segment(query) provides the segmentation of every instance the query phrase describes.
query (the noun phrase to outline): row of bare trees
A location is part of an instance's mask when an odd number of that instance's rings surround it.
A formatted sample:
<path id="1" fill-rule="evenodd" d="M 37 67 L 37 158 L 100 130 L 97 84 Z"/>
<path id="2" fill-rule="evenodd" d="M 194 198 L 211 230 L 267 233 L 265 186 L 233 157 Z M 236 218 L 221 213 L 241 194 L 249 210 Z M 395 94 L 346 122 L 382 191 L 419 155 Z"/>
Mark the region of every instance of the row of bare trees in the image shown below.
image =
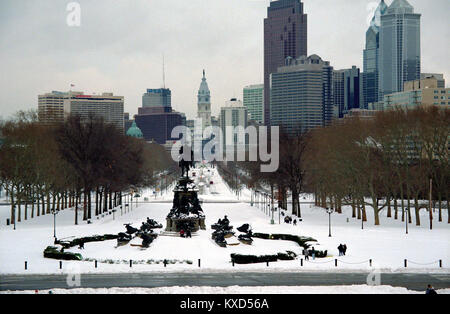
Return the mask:
<path id="1" fill-rule="evenodd" d="M 442 213 L 445 205 L 449 208 L 449 187 L 450 174 L 449 167 L 450 121 L 449 111 L 435 106 L 410 110 L 401 109 L 379 112 L 372 118 L 354 118 L 338 121 L 330 126 L 313 130 L 307 133 L 289 134 L 285 133 L 280 135 L 280 165 L 277 171 L 272 173 L 261 173 L 259 162 L 238 163 L 233 166 L 245 171 L 248 176 L 236 175 L 247 187 L 255 189 L 265 188 L 274 197 L 275 189 L 279 207 L 288 208 L 288 191 L 291 197 L 293 214 L 301 217 L 300 193 L 314 193 L 316 206 L 331 207 L 341 214 L 343 206 L 352 206 L 352 217 L 367 220 L 366 208 L 373 209 L 375 226 L 380 224 L 380 213 L 385 210 L 387 217 L 406 219 L 412 222 L 411 210 L 414 209 L 415 223 L 420 226 L 420 210 L 431 208 L 429 200 L 436 204 L 438 220 L 443 221 Z M 236 172 L 232 166 L 228 165 L 230 173 Z"/>
<path id="2" fill-rule="evenodd" d="M 99 215 L 121 204 L 123 195 L 155 184 L 157 174 L 173 165 L 163 147 L 156 144 L 148 144 L 142 141 L 125 136 L 112 125 L 105 123 L 102 119 L 93 116 L 83 120 L 77 116 L 69 116 L 63 124 L 45 125 L 38 122 L 35 112 L 21 112 L 15 119 L 5 122 L 0 127 L 5 141 L 0 150 L 0 183 L 7 193 L 11 206 L 11 222 L 20 221 L 68 208 L 75 208 L 75 224 L 78 224 L 78 213 L 79 207 L 83 212 L 83 220 L 91 219 L 95 215 Z"/>
<path id="3" fill-rule="evenodd" d="M 443 201 L 448 209 L 450 179 L 449 158 L 450 111 L 436 107 L 428 107 L 409 110 L 399 109 L 380 112 L 372 119 L 354 119 L 312 132 L 311 141 L 306 158 L 307 179 L 308 187 L 316 194 L 316 204 L 323 206 L 331 206 L 340 210 L 342 205 L 352 205 L 353 215 L 365 219 L 366 207 L 373 209 L 375 225 L 380 225 L 380 213 L 385 209 L 388 217 L 399 218 L 399 210 L 403 221 L 408 214 L 408 221 L 412 221 L 411 211 L 413 207 L 416 225 L 420 225 L 420 210 L 430 208 L 430 203 L 424 200 L 437 200 L 438 218 L 442 222 Z"/>

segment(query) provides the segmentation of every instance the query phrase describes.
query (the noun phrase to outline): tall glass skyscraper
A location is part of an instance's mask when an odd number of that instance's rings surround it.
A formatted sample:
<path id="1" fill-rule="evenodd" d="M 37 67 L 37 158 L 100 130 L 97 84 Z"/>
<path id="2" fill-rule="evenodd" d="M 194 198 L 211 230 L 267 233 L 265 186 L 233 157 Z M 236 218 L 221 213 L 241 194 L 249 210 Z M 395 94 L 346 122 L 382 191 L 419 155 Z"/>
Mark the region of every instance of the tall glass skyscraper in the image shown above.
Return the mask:
<path id="1" fill-rule="evenodd" d="M 421 64 L 420 33 L 420 24 L 421 14 L 414 13 L 414 8 L 409 4 L 407 0 L 394 0 L 387 10 L 385 14 L 381 16 L 380 37 L 380 61 L 379 94 L 380 97 L 389 94 L 402 91 L 404 82 L 420 79 Z"/>
<path id="2" fill-rule="evenodd" d="M 388 8 L 384 0 L 382 0 L 376 10 L 369 28 L 366 33 L 366 41 L 363 60 L 363 98 L 364 103 L 363 108 L 367 109 L 369 103 L 373 103 L 378 101 L 379 93 L 379 51 L 380 44 L 379 39 L 379 35 L 381 23 L 381 16 L 385 14 Z"/>
<path id="3" fill-rule="evenodd" d="M 266 125 L 270 125 L 270 74 L 277 72 L 278 67 L 283 66 L 286 58 L 291 57 L 295 59 L 307 55 L 307 16 L 304 12 L 303 3 L 299 0 L 278 0 L 271 2 L 268 8 L 267 18 L 264 21 L 264 121 Z"/>

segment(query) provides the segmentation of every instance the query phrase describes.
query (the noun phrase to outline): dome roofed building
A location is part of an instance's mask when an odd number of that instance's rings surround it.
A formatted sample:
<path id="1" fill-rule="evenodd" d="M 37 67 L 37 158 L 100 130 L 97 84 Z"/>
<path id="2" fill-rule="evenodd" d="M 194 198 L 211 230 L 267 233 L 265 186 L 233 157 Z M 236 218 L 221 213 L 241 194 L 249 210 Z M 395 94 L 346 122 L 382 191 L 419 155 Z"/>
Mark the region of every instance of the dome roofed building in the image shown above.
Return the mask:
<path id="1" fill-rule="evenodd" d="M 139 139 L 143 139 L 144 138 L 143 134 L 141 130 L 137 125 L 135 121 L 134 121 L 132 125 L 128 130 L 126 134 L 127 136 L 132 137 Z"/>

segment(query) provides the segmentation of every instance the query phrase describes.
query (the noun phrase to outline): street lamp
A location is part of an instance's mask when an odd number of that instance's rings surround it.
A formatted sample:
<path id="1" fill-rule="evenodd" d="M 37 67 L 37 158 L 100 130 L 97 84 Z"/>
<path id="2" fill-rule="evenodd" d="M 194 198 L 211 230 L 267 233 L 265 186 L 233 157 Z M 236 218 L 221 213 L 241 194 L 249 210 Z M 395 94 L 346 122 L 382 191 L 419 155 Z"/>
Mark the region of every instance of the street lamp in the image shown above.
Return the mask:
<path id="1" fill-rule="evenodd" d="M 56 216 L 58 212 L 57 210 L 53 208 L 52 211 L 52 213 L 54 217 L 54 236 L 55 240 L 57 239 L 56 236 Z"/>
<path id="2" fill-rule="evenodd" d="M 408 221 L 409 207 L 406 209 L 405 218 L 405 220 L 406 224 L 405 223 L 406 227 L 406 234 L 408 234 Z"/>
<path id="3" fill-rule="evenodd" d="M 332 208 L 326 208 L 326 212 L 328 213 L 329 217 L 329 237 L 332 237 L 331 232 L 331 215 L 334 211 L 334 209 Z"/>
<path id="4" fill-rule="evenodd" d="M 14 219 L 14 230 L 16 230 L 16 207 L 17 206 L 13 205 Z"/>
<path id="5" fill-rule="evenodd" d="M 364 230 L 364 211 L 363 213 L 361 209 L 359 209 L 361 212 L 361 218 L 362 226 L 362 230 Z"/>
<path id="6" fill-rule="evenodd" d="M 275 224 L 274 219 L 274 211 L 273 202 L 272 205 L 271 210 L 272 214 L 271 223 L 272 225 Z"/>

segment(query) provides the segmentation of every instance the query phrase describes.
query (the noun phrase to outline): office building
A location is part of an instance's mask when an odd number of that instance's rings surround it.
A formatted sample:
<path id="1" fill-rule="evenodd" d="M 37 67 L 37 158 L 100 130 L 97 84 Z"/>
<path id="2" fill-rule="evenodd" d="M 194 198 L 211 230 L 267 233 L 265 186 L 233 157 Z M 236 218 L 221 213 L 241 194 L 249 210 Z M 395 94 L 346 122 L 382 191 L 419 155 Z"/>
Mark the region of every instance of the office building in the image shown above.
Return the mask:
<path id="1" fill-rule="evenodd" d="M 143 94 L 142 101 L 142 106 L 145 107 L 171 107 L 171 93 L 170 89 L 162 88 L 158 89 L 147 89 L 146 93 Z"/>
<path id="2" fill-rule="evenodd" d="M 335 118 L 341 118 L 352 109 L 357 109 L 364 108 L 362 88 L 363 86 L 361 73 L 359 68 L 354 65 L 351 69 L 337 70 L 333 71 L 333 94 L 335 113 Z"/>
<path id="3" fill-rule="evenodd" d="M 245 150 L 248 138 L 242 130 L 233 134 L 231 137 L 227 136 L 227 127 L 231 127 L 235 128 L 239 126 L 246 130 L 248 123 L 248 109 L 243 105 L 242 101 L 232 98 L 231 100 L 227 101 L 223 107 L 221 107 L 220 116 L 219 121 L 223 136 L 223 146 L 224 152 L 231 147 L 233 147 L 234 151 L 241 150 Z"/>
<path id="4" fill-rule="evenodd" d="M 437 81 L 437 87 L 440 88 L 445 88 L 445 81 L 444 76 L 443 74 L 433 73 L 421 73 L 420 79 L 422 80 L 424 79 L 431 78 L 435 78 Z"/>
<path id="5" fill-rule="evenodd" d="M 389 110 L 394 108 L 413 109 L 420 106 L 437 106 L 441 108 L 450 109 L 450 88 L 441 88 L 442 80 L 445 87 L 445 80 L 432 77 L 413 81 L 405 82 L 404 87 L 404 91 L 390 94 L 384 96 L 383 101 L 372 104 L 373 109 L 384 110 Z"/>
<path id="6" fill-rule="evenodd" d="M 166 144 L 167 141 L 173 141 L 181 139 L 178 137 L 173 138 L 171 135 L 173 129 L 178 126 L 183 125 L 183 116 L 179 112 L 173 111 L 170 107 L 170 110 L 164 110 L 162 109 L 158 111 L 148 112 L 145 111 L 140 113 L 135 116 L 135 120 L 136 124 L 142 132 L 145 140 L 149 142 L 156 142 L 162 145 Z"/>
<path id="7" fill-rule="evenodd" d="M 287 58 L 285 66 L 279 68 L 277 72 L 271 75 L 271 100 L 270 116 L 272 126 L 279 126 L 286 132 L 292 135 L 310 130 L 314 128 L 328 125 L 331 121 L 333 117 L 333 105 L 334 101 L 332 91 L 333 68 L 328 61 L 323 61 L 318 55 L 313 55 L 308 57 L 304 56 L 297 59 Z"/>
<path id="8" fill-rule="evenodd" d="M 119 130 L 124 131 L 124 96 L 115 96 L 111 93 L 104 93 L 101 95 L 84 95 L 83 92 L 74 92 L 76 91 L 62 92 L 54 91 L 52 92 L 38 96 L 38 113 L 39 121 L 46 124 L 57 123 L 61 123 L 69 114 L 78 115 L 83 119 L 86 119 L 92 115 L 103 118 L 106 123 L 114 124 Z"/>
<path id="9" fill-rule="evenodd" d="M 376 10 L 366 34 L 366 40 L 363 58 L 363 101 L 364 103 L 363 108 L 368 108 L 368 104 L 376 102 L 379 100 L 379 72 L 380 62 L 379 58 L 380 36 L 381 16 L 386 13 L 388 7 L 384 1 L 382 0 Z"/>
<path id="10" fill-rule="evenodd" d="M 244 87 L 243 92 L 243 106 L 247 107 L 250 119 L 259 123 L 264 123 L 264 87 L 263 83 L 258 85 L 252 85 Z"/>
<path id="11" fill-rule="evenodd" d="M 380 97 L 394 93 L 403 91 L 404 82 L 420 79 L 421 67 L 421 51 L 420 26 L 421 14 L 414 13 L 414 8 L 409 4 L 407 0 L 394 0 L 383 15 L 381 16 L 380 37 L 380 62 L 379 91 Z"/>
<path id="12" fill-rule="evenodd" d="M 307 16 L 304 12 L 304 4 L 299 0 L 280 0 L 271 2 L 267 10 L 267 17 L 264 21 L 264 124 L 270 125 L 270 74 L 277 72 L 278 67 L 283 66 L 287 57 L 296 58 L 307 55 Z"/>

